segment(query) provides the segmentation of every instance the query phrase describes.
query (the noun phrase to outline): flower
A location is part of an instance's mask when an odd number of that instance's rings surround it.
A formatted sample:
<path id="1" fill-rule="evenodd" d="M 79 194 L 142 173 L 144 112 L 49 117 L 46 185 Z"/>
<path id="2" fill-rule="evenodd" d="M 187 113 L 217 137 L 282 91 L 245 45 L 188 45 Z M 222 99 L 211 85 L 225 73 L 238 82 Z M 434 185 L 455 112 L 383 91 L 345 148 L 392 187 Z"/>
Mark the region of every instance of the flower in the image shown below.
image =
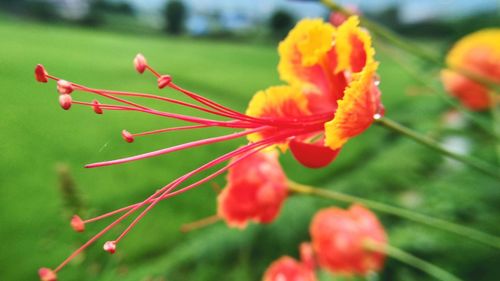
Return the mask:
<path id="1" fill-rule="evenodd" d="M 482 77 L 495 83 L 500 83 L 500 40 L 500 28 L 492 28 L 478 31 L 468 35 L 458 41 L 449 52 L 446 58 L 446 62 L 449 68 L 442 71 L 441 76 L 445 89 L 452 95 L 459 99 L 463 105 L 472 110 L 479 111 L 486 110 L 497 100 L 492 100 L 490 91 L 487 87 L 459 73 L 461 71 Z"/>
<path id="2" fill-rule="evenodd" d="M 218 213 L 219 217 L 223 218 L 229 226 L 244 228 L 249 221 L 254 221 L 260 223 L 268 223 L 274 220 L 278 214 L 282 204 L 287 196 L 287 179 L 278 161 L 278 153 L 274 150 L 270 151 L 264 151 L 254 154 L 243 160 L 229 169 L 227 179 L 227 186 L 219 195 L 217 199 L 218 203 Z"/>
<path id="3" fill-rule="evenodd" d="M 317 281 L 316 276 L 314 270 L 314 265 L 312 261 L 312 252 L 311 247 L 309 243 L 302 243 L 300 247 L 301 253 L 301 260 L 300 262 L 289 256 L 284 256 L 273 262 L 268 268 L 264 274 L 263 281 Z"/>
<path id="4" fill-rule="evenodd" d="M 220 156 L 181 176 L 155 191 L 152 195 L 140 202 L 89 219 L 75 219 L 71 225 L 76 231 L 84 230 L 86 224 L 122 214 L 76 250 L 51 272 L 55 274 L 76 256 L 125 219 L 137 213 L 135 218 L 116 238 L 105 243 L 103 249 L 111 253 L 117 252 L 119 243 L 149 211 L 161 201 L 196 187 L 216 177 L 249 158 L 252 164 L 264 154 L 252 159 L 252 155 L 278 147 L 285 151 L 288 147 L 299 162 L 309 167 L 323 167 L 333 160 L 344 143 L 370 126 L 375 116 L 383 113 L 375 73 L 378 64 L 374 61 L 370 38 L 367 32 L 358 27 L 358 18 L 351 17 L 337 29 L 321 20 L 303 20 L 292 30 L 287 38 L 280 44 L 279 51 L 281 58 L 278 68 L 282 79 L 290 85 L 276 86 L 259 92 L 252 98 L 246 113 L 242 113 L 181 87 L 175 83 L 172 76 L 157 72 L 140 53 L 133 61 L 136 72 L 152 74 L 159 89 L 171 89 L 190 99 L 189 102 L 161 95 L 91 88 L 74 82 L 62 79 L 48 73 L 41 64 L 35 67 L 35 80 L 44 83 L 51 79 L 57 82 L 60 106 L 67 111 L 74 106 L 87 106 L 97 114 L 116 111 L 135 112 L 191 123 L 187 126 L 161 128 L 156 130 L 132 133 L 128 130 L 122 130 L 122 137 L 131 144 L 139 138 L 156 134 L 178 131 L 217 127 L 233 130 L 229 134 L 190 142 L 130 157 L 89 164 L 85 168 L 93 168 L 130 162 L 158 156 L 181 150 L 248 137 L 249 143 Z M 273 180 L 267 179 L 273 188 L 258 188 L 258 206 L 266 205 L 265 211 L 259 210 L 245 218 L 265 222 L 275 217 L 286 194 L 283 190 L 285 178 L 281 170 L 273 168 Z M 237 172 L 230 172 L 227 193 L 225 200 L 232 201 L 234 196 L 240 198 L 251 179 Z M 158 110 L 153 106 L 140 103 L 141 100 L 150 100 L 183 106 L 211 117 L 201 117 Z M 220 213 L 229 215 L 228 222 L 242 225 L 242 216 L 236 216 L 228 210 L 234 210 L 234 204 L 228 203 Z M 191 184 L 186 183 L 189 179 L 224 163 L 222 167 L 205 177 Z M 102 100 L 82 101 L 78 99 L 80 92 L 89 93 Z M 271 161 L 273 167 L 277 165 L 277 159 Z M 246 184 L 238 187 L 240 179 Z"/>
<path id="5" fill-rule="evenodd" d="M 351 138 L 363 132 L 374 122 L 374 116 L 381 116 L 384 112 L 381 103 L 376 72 L 378 65 L 374 60 L 374 52 L 369 34 L 364 30 L 358 27 L 359 21 L 356 16 L 352 16 L 337 28 L 319 19 L 307 19 L 300 21 L 279 46 L 280 61 L 278 67 L 280 78 L 289 84 L 284 86 L 275 86 L 259 92 L 253 97 L 246 112 L 248 116 L 271 119 L 292 118 L 302 123 L 302 132 L 298 132 L 280 143 L 280 148 L 285 149 L 289 146 L 292 153 L 299 162 L 308 167 L 316 168 L 327 165 L 334 160 L 342 146 Z M 276 126 L 248 136 L 250 141 L 264 140 L 285 128 Z"/>
<path id="6" fill-rule="evenodd" d="M 320 267 L 324 268 L 334 273 L 342 275 L 365 275 L 372 271 L 378 271 L 382 268 L 385 257 L 383 253 L 370 251 L 366 247 L 366 242 L 373 242 L 383 244 L 387 241 L 386 234 L 382 226 L 376 217 L 372 212 L 360 205 L 353 205 L 347 210 L 343 210 L 335 207 L 323 209 L 316 213 L 310 226 L 310 233 L 314 250 Z"/>

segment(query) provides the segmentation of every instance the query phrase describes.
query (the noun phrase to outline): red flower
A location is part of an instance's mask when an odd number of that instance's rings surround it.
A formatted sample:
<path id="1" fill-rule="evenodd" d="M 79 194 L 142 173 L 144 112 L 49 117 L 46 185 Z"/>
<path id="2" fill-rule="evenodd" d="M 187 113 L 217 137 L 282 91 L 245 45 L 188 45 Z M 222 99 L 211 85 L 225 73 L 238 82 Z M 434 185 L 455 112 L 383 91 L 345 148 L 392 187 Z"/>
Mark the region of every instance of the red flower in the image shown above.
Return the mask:
<path id="1" fill-rule="evenodd" d="M 274 220 L 278 214 L 282 204 L 287 196 L 287 180 L 278 160 L 278 155 L 276 151 L 270 151 L 266 152 L 259 152 L 241 161 L 230 169 L 227 178 L 227 187 L 218 195 L 218 214 L 230 226 L 244 228 L 249 221 L 254 221 L 260 223 L 268 223 Z"/>
<path id="2" fill-rule="evenodd" d="M 314 265 L 312 249 L 309 243 L 302 243 L 300 247 L 301 256 L 301 260 L 300 262 L 288 256 L 284 256 L 277 260 L 272 263 L 268 268 L 264 274 L 263 281 L 317 281 L 314 269 Z"/>
<path id="3" fill-rule="evenodd" d="M 135 69 L 140 73 L 150 72 L 155 77 L 158 88 L 173 90 L 187 97 L 191 103 L 168 96 L 92 88 L 59 78 L 50 74 L 39 64 L 34 71 L 38 82 L 45 82 L 49 79 L 57 81 L 60 94 L 59 101 L 62 108 L 67 110 L 74 106 L 87 106 L 98 114 L 108 111 L 124 111 L 142 113 L 192 124 L 188 126 L 164 128 L 145 132 L 135 133 L 125 130 L 121 134 L 127 142 L 132 143 L 140 137 L 167 132 L 217 127 L 233 130 L 230 134 L 199 140 L 130 157 L 85 165 L 90 168 L 119 164 L 144 159 L 194 147 L 223 142 L 234 139 L 247 137 L 250 143 L 218 157 L 165 185 L 142 201 L 93 218 L 77 221 L 72 224 L 75 230 L 84 230 L 85 224 L 122 214 L 73 253 L 52 271 L 56 273 L 77 255 L 125 219 L 143 209 L 118 237 L 106 243 L 104 249 L 111 253 L 115 252 L 120 242 L 133 227 L 159 202 L 207 182 L 260 151 L 278 146 L 284 151 L 288 146 L 298 161 L 309 167 L 321 167 L 330 163 L 347 140 L 364 131 L 382 111 L 375 73 L 378 65 L 374 60 L 369 34 L 358 26 L 357 17 L 351 17 L 337 29 L 321 20 L 305 20 L 299 23 L 279 47 L 281 59 L 279 67 L 280 77 L 290 85 L 273 87 L 259 92 L 252 98 L 246 113 L 242 113 L 178 86 L 169 75 L 161 74 L 151 67 L 141 54 L 134 59 Z M 221 214 L 227 215 L 228 223 L 243 224 L 243 218 L 267 223 L 274 218 L 286 193 L 283 188 L 285 178 L 280 169 L 273 169 L 273 179 L 266 179 L 273 188 L 258 188 L 258 193 L 252 193 L 256 201 L 246 195 L 252 179 L 238 172 L 231 172 L 227 195 L 221 195 L 227 202 L 244 197 L 253 205 L 263 209 L 242 214 L 234 203 L 223 204 Z M 140 104 L 143 99 L 153 100 L 186 107 L 211 117 L 199 117 L 158 110 L 152 103 Z M 228 163 L 208 176 L 189 185 L 186 181 L 201 173 L 224 163 Z M 109 102 L 102 103 L 96 99 L 89 101 L 78 101 L 79 92 L 86 92 Z"/>
<path id="4" fill-rule="evenodd" d="M 366 241 L 371 241 L 377 243 L 385 244 L 387 239 L 384 229 L 376 217 L 372 212 L 360 205 L 353 205 L 348 210 L 344 210 L 334 207 L 321 210 L 314 217 L 310 227 L 310 233 L 314 250 L 320 266 L 334 273 L 344 275 L 365 275 L 372 271 L 378 271 L 382 268 L 385 257 L 382 253 L 370 251 L 366 249 Z"/>
<path id="5" fill-rule="evenodd" d="M 500 83 L 500 44 L 498 38 L 500 38 L 500 28 L 493 28 L 479 31 L 466 36 L 457 42 L 450 51 L 447 56 L 446 61 L 451 70 L 444 70 L 441 76 L 446 90 L 452 95 L 459 99 L 462 104 L 472 110 L 480 111 L 489 109 L 491 105 L 498 102 L 498 98 L 493 98 L 494 92 L 478 82 L 474 81 L 455 71 L 458 70 L 466 71 L 472 74 L 480 76 L 497 83 Z"/>

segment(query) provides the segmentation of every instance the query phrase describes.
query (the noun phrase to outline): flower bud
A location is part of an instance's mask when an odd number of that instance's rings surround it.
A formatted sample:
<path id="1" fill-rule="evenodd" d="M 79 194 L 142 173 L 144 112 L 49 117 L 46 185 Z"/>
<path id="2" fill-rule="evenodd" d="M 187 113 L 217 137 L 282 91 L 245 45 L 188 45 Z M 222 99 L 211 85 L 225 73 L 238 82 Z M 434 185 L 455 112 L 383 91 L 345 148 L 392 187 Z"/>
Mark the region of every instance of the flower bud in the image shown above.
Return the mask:
<path id="1" fill-rule="evenodd" d="M 335 274 L 359 275 L 364 276 L 370 272 L 374 271 L 378 271 L 382 268 L 385 257 L 383 253 L 370 251 L 366 248 L 365 241 L 371 241 L 381 244 L 386 244 L 386 235 L 383 227 L 373 213 L 369 210 L 360 205 L 353 205 L 347 210 L 343 210 L 335 207 L 323 209 L 316 213 L 313 219 L 310 227 L 310 231 L 313 247 L 320 267 L 328 270 Z"/>
<path id="2" fill-rule="evenodd" d="M 304 266 L 304 265 L 292 258 L 287 256 L 284 256 L 272 263 L 265 273 L 262 281 L 291 281 L 295 280 L 308 281 L 315 281 L 316 279 L 315 273 Z"/>

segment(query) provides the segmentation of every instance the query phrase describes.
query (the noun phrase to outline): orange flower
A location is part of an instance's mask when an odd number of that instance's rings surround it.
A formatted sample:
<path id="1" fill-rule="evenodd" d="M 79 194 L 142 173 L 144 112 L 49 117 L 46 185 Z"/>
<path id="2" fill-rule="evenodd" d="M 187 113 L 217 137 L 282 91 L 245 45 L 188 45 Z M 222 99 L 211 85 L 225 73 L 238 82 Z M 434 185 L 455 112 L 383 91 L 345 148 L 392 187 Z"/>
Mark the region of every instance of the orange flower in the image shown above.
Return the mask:
<path id="1" fill-rule="evenodd" d="M 372 212 L 360 205 L 353 205 L 348 210 L 344 210 L 334 207 L 321 210 L 314 217 L 310 227 L 310 231 L 313 247 L 320 266 L 334 273 L 344 275 L 365 275 L 371 271 L 378 271 L 382 268 L 385 256 L 380 253 L 367 250 L 364 243 L 368 241 L 385 244 L 386 242 L 386 235 L 382 226 L 376 217 Z"/>
<path id="2" fill-rule="evenodd" d="M 225 220 L 228 225 L 241 228 L 245 227 L 249 220 L 261 223 L 268 223 L 274 220 L 278 214 L 284 201 L 287 196 L 287 186 L 286 177 L 279 163 L 277 151 L 269 151 L 267 152 L 258 152 L 239 162 L 230 168 L 227 177 L 228 186 L 218 195 L 218 215 Z"/>
<path id="3" fill-rule="evenodd" d="M 284 150 L 289 146 L 296 160 L 309 167 L 322 167 L 331 162 L 348 139 L 361 133 L 371 125 L 376 114 L 383 114 L 376 72 L 378 65 L 374 60 L 374 52 L 369 34 L 358 26 L 359 21 L 354 15 L 337 28 L 319 19 L 307 19 L 300 21 L 279 46 L 280 61 L 278 67 L 281 79 L 290 85 L 271 88 L 258 92 L 251 101 L 246 113 L 250 116 L 278 120 L 285 118 L 297 120 L 303 131 L 284 141 L 280 146 Z M 253 142 L 265 139 L 279 131 L 283 132 L 292 128 L 276 126 L 249 136 L 249 140 Z"/>
<path id="4" fill-rule="evenodd" d="M 441 76 L 445 87 L 448 92 L 460 100 L 462 104 L 472 110 L 480 111 L 488 109 L 494 101 L 490 98 L 490 90 L 486 87 L 454 71 L 459 70 L 466 71 L 472 74 L 480 76 L 497 83 L 500 83 L 500 40 L 500 28 L 493 28 L 479 31 L 466 36 L 457 42 L 450 51 L 447 56 L 446 61 L 451 70 L 443 70 Z"/>

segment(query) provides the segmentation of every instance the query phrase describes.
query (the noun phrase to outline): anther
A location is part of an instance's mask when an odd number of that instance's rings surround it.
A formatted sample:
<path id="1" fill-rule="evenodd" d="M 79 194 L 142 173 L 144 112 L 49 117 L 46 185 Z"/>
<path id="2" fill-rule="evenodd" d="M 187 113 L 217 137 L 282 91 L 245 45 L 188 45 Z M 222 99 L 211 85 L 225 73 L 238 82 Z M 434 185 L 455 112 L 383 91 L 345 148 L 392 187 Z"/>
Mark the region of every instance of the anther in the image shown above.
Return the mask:
<path id="1" fill-rule="evenodd" d="M 35 68 L 35 77 L 37 81 L 43 83 L 47 83 L 48 81 L 47 76 L 48 74 L 43 66 L 44 65 L 38 64 Z"/>
<path id="2" fill-rule="evenodd" d="M 134 138 L 132 134 L 126 130 L 123 130 L 122 132 L 122 136 L 125 141 L 129 143 L 132 143 L 134 140 Z"/>
<path id="3" fill-rule="evenodd" d="M 72 218 L 70 223 L 72 228 L 77 232 L 83 232 L 85 229 L 85 225 L 83 221 L 78 215 L 74 215 Z"/>
<path id="4" fill-rule="evenodd" d="M 41 268 L 38 270 L 38 274 L 39 276 L 41 281 L 57 281 L 57 277 L 56 273 L 52 270 L 48 268 Z"/>
<path id="5" fill-rule="evenodd" d="M 163 75 L 158 78 L 158 85 L 159 89 L 162 89 L 167 86 L 171 83 L 172 79 L 170 75 Z"/>
<path id="6" fill-rule="evenodd" d="M 114 254 L 116 251 L 116 243 L 113 241 L 108 241 L 104 243 L 103 248 L 106 251 L 111 254 Z"/>
<path id="7" fill-rule="evenodd" d="M 71 106 L 72 102 L 72 98 L 71 96 L 67 94 L 64 94 L 59 96 L 59 102 L 61 106 L 64 110 L 68 110 Z"/>
<path id="8" fill-rule="evenodd" d="M 66 94 L 71 94 L 73 91 L 73 87 L 70 82 L 69 82 L 65 80 L 59 80 L 57 83 L 57 89 L 58 91 L 61 95 Z"/>
<path id="9" fill-rule="evenodd" d="M 147 65 L 147 62 L 145 58 L 142 54 L 138 53 L 134 59 L 134 64 L 136 71 L 140 73 L 140 74 L 144 73 L 145 70 Z"/>
<path id="10" fill-rule="evenodd" d="M 92 102 L 93 106 L 93 109 L 96 114 L 103 114 L 103 111 L 101 107 L 100 108 L 100 104 L 97 100 L 93 100 Z"/>

